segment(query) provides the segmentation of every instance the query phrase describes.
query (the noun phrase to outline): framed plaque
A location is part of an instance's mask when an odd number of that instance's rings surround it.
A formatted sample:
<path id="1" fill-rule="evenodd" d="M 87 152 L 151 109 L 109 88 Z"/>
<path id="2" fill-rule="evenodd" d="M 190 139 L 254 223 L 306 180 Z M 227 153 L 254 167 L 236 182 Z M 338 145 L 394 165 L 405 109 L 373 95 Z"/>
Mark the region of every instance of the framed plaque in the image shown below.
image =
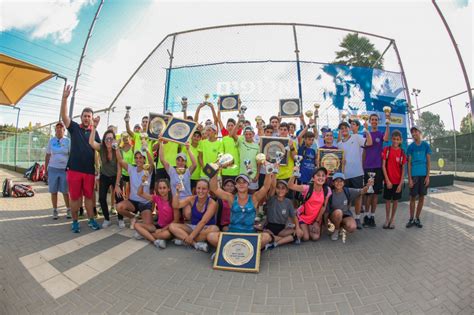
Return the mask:
<path id="1" fill-rule="evenodd" d="M 171 117 L 166 115 L 154 113 L 149 113 L 149 122 L 147 131 L 146 131 L 150 139 L 152 139 L 156 140 L 161 136 L 169 121 Z"/>
<path id="2" fill-rule="evenodd" d="M 276 152 L 280 151 L 280 152 L 284 153 L 279 165 L 287 165 L 289 156 L 289 138 L 275 137 L 271 137 L 261 136 L 260 139 L 260 152 L 266 155 L 268 161 L 274 163 L 276 162 Z"/>
<path id="3" fill-rule="evenodd" d="M 220 234 L 213 266 L 214 269 L 244 272 L 251 272 L 258 273 L 260 265 L 260 249 L 261 243 L 260 234 L 256 233 L 241 233 L 221 232 Z"/>
<path id="4" fill-rule="evenodd" d="M 317 157 L 318 167 L 325 167 L 328 171 L 330 177 L 335 173 L 344 171 L 344 151 L 335 149 L 318 149 L 317 153 Z"/>
<path id="5" fill-rule="evenodd" d="M 301 115 L 301 111 L 300 100 L 298 99 L 280 99 L 279 108 L 281 118 L 282 117 L 298 117 Z"/>
<path id="6" fill-rule="evenodd" d="M 236 95 L 223 95 L 219 96 L 218 103 L 219 109 L 221 112 L 238 111 L 240 110 L 240 106 L 241 102 L 238 94 L 234 94 Z"/>
<path id="7" fill-rule="evenodd" d="M 182 119 L 174 117 L 169 117 L 171 118 L 168 123 L 162 134 L 162 138 L 165 140 L 181 144 L 184 144 L 189 141 L 197 127 L 197 123 L 193 121 L 189 120 Z"/>

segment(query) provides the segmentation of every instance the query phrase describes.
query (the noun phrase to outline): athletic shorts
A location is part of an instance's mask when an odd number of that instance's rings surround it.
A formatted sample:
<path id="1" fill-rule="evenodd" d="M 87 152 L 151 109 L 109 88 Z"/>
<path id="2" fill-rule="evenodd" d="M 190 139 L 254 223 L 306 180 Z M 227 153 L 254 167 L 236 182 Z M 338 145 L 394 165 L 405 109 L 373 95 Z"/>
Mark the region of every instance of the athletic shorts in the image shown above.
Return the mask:
<path id="1" fill-rule="evenodd" d="M 67 170 L 50 167 L 48 167 L 48 188 L 50 193 L 56 193 L 60 192 L 64 194 L 69 192 L 68 191 L 68 187 L 66 177 L 66 171 Z"/>
<path id="2" fill-rule="evenodd" d="M 386 184 L 384 184 L 383 199 L 386 200 L 400 200 L 402 195 L 402 191 L 403 189 L 398 193 L 396 192 L 398 185 L 399 184 L 394 184 L 391 189 L 388 188 Z"/>
<path id="3" fill-rule="evenodd" d="M 353 217 L 353 215 L 351 211 L 350 210 L 344 211 L 341 210 L 343 214 L 343 219 L 347 217 Z M 328 211 L 329 219 L 330 217 L 334 212 L 335 211 L 340 209 L 333 209 Z"/>
<path id="4" fill-rule="evenodd" d="M 165 168 L 158 168 L 160 169 L 156 169 L 155 174 L 156 176 L 154 177 L 158 180 L 159 179 L 167 179 L 169 180 L 170 178 Z"/>
<path id="5" fill-rule="evenodd" d="M 373 190 L 374 188 L 374 194 L 381 194 L 383 186 L 384 177 L 383 175 L 382 168 L 375 168 L 371 169 L 365 169 L 364 172 L 364 183 L 368 183 L 368 181 L 370 177 L 367 173 L 371 172 L 375 173 Z M 367 193 L 370 194 L 372 193 Z"/>
<path id="6" fill-rule="evenodd" d="M 131 202 L 134 207 L 133 213 L 142 212 L 148 210 L 152 211 L 152 203 L 150 202 L 143 203 L 129 199 L 128 201 Z"/>
<path id="7" fill-rule="evenodd" d="M 268 223 L 267 223 L 265 227 L 265 229 L 271 231 L 273 235 L 277 236 L 280 232 L 286 228 L 286 224 Z"/>
<path id="8" fill-rule="evenodd" d="M 95 175 L 71 170 L 66 171 L 66 177 L 69 190 L 69 195 L 71 200 L 77 200 L 84 196 L 87 199 L 92 199 L 94 190 L 95 179 Z"/>
<path id="9" fill-rule="evenodd" d="M 413 184 L 413 188 L 410 188 L 410 196 L 413 197 L 419 196 L 423 196 L 427 195 L 427 188 L 424 183 L 425 177 L 426 176 L 415 176 L 413 177 L 412 177 L 414 185 Z"/>
<path id="10" fill-rule="evenodd" d="M 364 187 L 364 177 L 362 174 L 361 176 L 350 178 L 345 180 L 345 186 L 349 188 L 353 188 L 360 189 Z"/>

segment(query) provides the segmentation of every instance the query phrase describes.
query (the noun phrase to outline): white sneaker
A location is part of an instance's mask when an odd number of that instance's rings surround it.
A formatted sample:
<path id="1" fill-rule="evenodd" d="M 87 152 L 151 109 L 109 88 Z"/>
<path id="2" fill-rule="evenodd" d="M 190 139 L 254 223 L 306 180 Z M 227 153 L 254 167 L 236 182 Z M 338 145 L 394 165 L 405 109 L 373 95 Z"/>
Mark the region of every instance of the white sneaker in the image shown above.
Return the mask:
<path id="1" fill-rule="evenodd" d="M 130 221 L 130 229 L 134 230 L 134 226 L 137 220 L 135 219 L 137 218 L 132 218 Z"/>
<path id="2" fill-rule="evenodd" d="M 67 219 L 71 219 L 72 218 L 71 209 L 67 209 L 66 219 L 67 217 Z"/>
<path id="3" fill-rule="evenodd" d="M 154 241 L 154 245 L 158 248 L 161 249 L 165 249 L 166 247 L 166 241 L 164 240 L 158 239 Z"/>
<path id="4" fill-rule="evenodd" d="M 118 223 L 119 228 L 122 229 L 126 227 L 125 224 L 126 223 L 122 220 L 119 220 Z"/>
<path id="5" fill-rule="evenodd" d="M 184 244 L 182 240 L 176 239 L 173 240 L 174 245 L 178 246 L 182 246 Z"/>
<path id="6" fill-rule="evenodd" d="M 136 231 L 135 231 L 133 235 L 133 236 L 136 240 L 140 240 L 144 239 L 144 237 Z"/>
<path id="7" fill-rule="evenodd" d="M 208 251 L 208 244 L 205 242 L 196 242 L 194 246 L 194 247 L 196 250 L 200 250 L 207 253 Z"/>
<path id="8" fill-rule="evenodd" d="M 58 210 L 57 209 L 53 209 L 53 219 L 56 220 L 59 218 L 58 214 Z"/>
<path id="9" fill-rule="evenodd" d="M 339 230 L 334 230 L 334 231 L 331 236 L 331 240 L 333 241 L 337 241 L 339 238 Z"/>
<path id="10" fill-rule="evenodd" d="M 110 224 L 111 224 L 109 220 L 104 220 L 102 226 L 102 228 L 106 228 L 110 226 Z"/>

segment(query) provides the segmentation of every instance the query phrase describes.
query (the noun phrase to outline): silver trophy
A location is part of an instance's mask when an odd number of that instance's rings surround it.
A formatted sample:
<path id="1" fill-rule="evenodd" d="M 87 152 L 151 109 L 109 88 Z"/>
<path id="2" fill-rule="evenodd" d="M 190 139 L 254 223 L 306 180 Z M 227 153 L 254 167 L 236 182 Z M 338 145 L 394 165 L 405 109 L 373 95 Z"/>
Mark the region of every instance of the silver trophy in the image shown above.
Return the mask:
<path id="1" fill-rule="evenodd" d="M 233 155 L 229 154 L 219 154 L 218 157 L 217 161 L 214 163 L 208 163 L 204 166 L 203 171 L 206 175 L 210 178 L 214 177 L 218 172 L 220 169 L 228 167 L 232 165 L 234 161 Z"/>
<path id="2" fill-rule="evenodd" d="M 254 173 L 253 172 L 251 161 L 247 159 L 248 160 L 244 160 L 244 164 L 246 168 L 247 175 L 250 176 Z"/>
<path id="3" fill-rule="evenodd" d="M 117 141 L 114 140 L 112 144 L 112 148 L 113 150 L 117 150 L 118 146 L 118 145 Z"/>
<path id="4" fill-rule="evenodd" d="M 141 148 L 142 153 L 145 154 L 146 154 L 146 153 L 148 149 L 148 145 L 147 141 L 148 137 L 147 133 L 141 133 L 140 137 L 142 145 Z"/>
<path id="5" fill-rule="evenodd" d="M 180 187 L 179 191 L 184 191 L 185 189 L 183 179 L 184 179 L 184 175 L 186 171 L 186 168 L 176 168 L 176 171 L 178 175 L 178 179 L 179 181 Z"/>
<path id="6" fill-rule="evenodd" d="M 374 172 L 370 172 L 366 173 L 369 175 L 369 185 L 370 185 L 367 191 L 367 193 L 374 193 L 373 185 L 375 176 L 376 176 L 376 173 Z"/>
<path id="7" fill-rule="evenodd" d="M 125 106 L 126 110 L 126 114 L 124 118 L 124 120 L 125 122 L 129 122 L 130 120 L 130 114 L 131 106 Z"/>
<path id="8" fill-rule="evenodd" d="M 143 181 L 143 185 L 148 186 L 149 184 L 149 183 L 148 179 L 150 174 L 149 175 L 150 165 L 148 164 L 144 164 L 143 167 L 143 169 L 145 180 Z"/>
<path id="9" fill-rule="evenodd" d="M 188 100 L 187 97 L 183 96 L 181 100 L 182 110 L 182 112 L 186 112 L 188 104 Z"/>
<path id="10" fill-rule="evenodd" d="M 295 166 L 293 172 L 293 176 L 297 178 L 301 177 L 300 167 L 301 163 L 302 159 L 303 161 L 303 156 L 299 155 L 296 155 L 294 159 L 295 163 Z"/>
<path id="11" fill-rule="evenodd" d="M 247 109 L 248 108 L 244 105 L 242 106 L 241 106 L 239 111 L 238 118 L 240 123 L 244 123 L 245 119 L 245 113 Z"/>
<path id="12" fill-rule="evenodd" d="M 317 103 L 315 103 L 314 106 L 315 110 L 314 111 L 314 116 L 316 120 L 319 116 L 319 109 L 321 105 Z"/>
<path id="13" fill-rule="evenodd" d="M 278 173 L 279 171 L 279 165 L 283 159 L 285 155 L 286 154 L 280 151 L 276 151 L 275 154 L 275 158 L 276 164 L 275 162 L 273 173 Z"/>

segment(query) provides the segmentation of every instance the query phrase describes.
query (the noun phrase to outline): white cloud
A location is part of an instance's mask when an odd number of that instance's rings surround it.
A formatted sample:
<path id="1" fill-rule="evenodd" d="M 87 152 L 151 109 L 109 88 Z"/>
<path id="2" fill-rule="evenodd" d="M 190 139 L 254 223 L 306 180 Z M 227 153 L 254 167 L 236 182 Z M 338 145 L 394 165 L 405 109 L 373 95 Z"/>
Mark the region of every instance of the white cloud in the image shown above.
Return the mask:
<path id="1" fill-rule="evenodd" d="M 47 1 L 43 0 L 18 1 L 10 0 L 2 0 L 0 4 L 2 13 L 0 23 L 0 31 L 17 30 L 26 31 L 30 32 L 31 37 L 41 39 L 50 38 L 56 43 L 66 43 L 71 41 L 73 31 L 79 23 L 78 14 L 83 7 L 94 3 L 96 0 L 51 0 Z"/>

